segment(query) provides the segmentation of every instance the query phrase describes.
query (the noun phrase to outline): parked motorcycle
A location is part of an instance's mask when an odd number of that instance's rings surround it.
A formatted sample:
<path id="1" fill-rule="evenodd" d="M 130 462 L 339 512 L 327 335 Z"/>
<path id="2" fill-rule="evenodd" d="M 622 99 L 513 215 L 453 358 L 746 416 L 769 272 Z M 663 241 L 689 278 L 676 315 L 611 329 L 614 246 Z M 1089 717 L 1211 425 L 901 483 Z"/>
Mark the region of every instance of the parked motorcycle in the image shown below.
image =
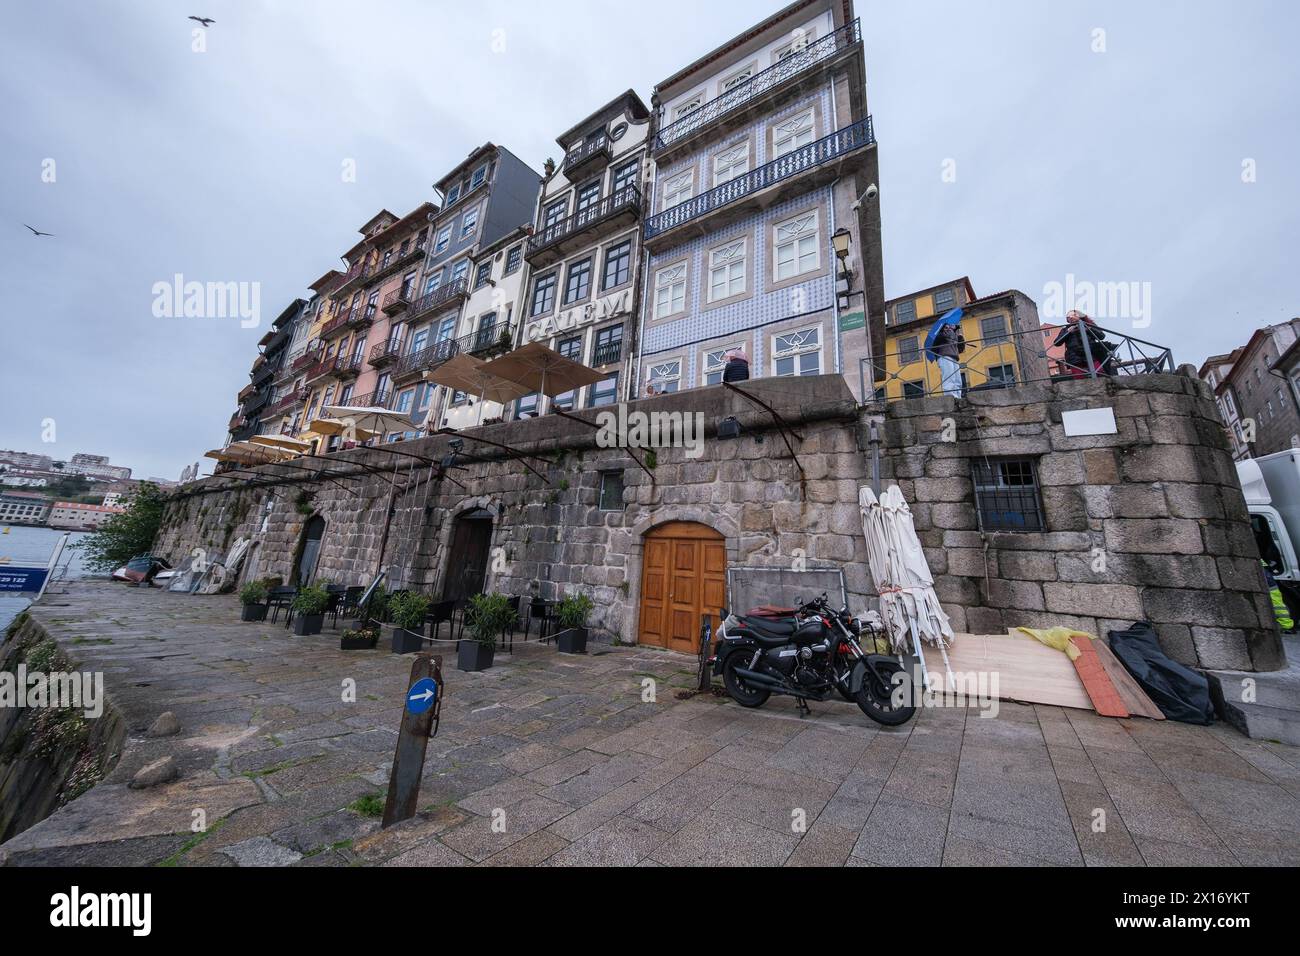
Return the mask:
<path id="1" fill-rule="evenodd" d="M 809 713 L 807 701 L 825 701 L 835 694 L 854 703 L 870 718 L 886 726 L 902 725 L 914 715 L 906 671 L 898 659 L 889 655 L 865 652 L 857 639 L 862 629 L 846 607 L 834 612 L 825 595 L 798 607 L 791 618 L 781 619 L 721 612 L 722 622 L 711 662 L 731 698 L 744 707 L 761 707 L 773 693 L 794 696 L 801 713 Z"/>

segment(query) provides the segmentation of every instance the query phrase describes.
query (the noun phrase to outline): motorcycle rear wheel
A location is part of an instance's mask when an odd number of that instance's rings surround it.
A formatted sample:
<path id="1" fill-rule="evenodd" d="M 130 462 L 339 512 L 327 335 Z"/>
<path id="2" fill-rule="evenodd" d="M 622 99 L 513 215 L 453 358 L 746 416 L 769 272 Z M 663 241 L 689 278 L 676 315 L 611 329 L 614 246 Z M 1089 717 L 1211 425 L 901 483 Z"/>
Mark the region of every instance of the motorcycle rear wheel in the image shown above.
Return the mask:
<path id="1" fill-rule="evenodd" d="M 770 691 L 764 688 L 756 688 L 746 683 L 742 677 L 735 673 L 735 668 L 741 664 L 742 655 L 733 653 L 726 660 L 723 670 L 724 685 L 730 697 L 742 706 L 750 708 L 758 707 L 765 703 L 770 696 Z"/>
<path id="2" fill-rule="evenodd" d="M 876 665 L 884 674 L 879 674 L 871 667 L 866 668 L 861 687 L 854 700 L 865 715 L 884 726 L 897 726 L 905 723 L 913 717 L 916 710 L 915 706 L 906 706 L 896 705 L 893 699 L 894 686 L 892 682 L 893 674 L 905 671 L 898 662 L 890 661 Z"/>

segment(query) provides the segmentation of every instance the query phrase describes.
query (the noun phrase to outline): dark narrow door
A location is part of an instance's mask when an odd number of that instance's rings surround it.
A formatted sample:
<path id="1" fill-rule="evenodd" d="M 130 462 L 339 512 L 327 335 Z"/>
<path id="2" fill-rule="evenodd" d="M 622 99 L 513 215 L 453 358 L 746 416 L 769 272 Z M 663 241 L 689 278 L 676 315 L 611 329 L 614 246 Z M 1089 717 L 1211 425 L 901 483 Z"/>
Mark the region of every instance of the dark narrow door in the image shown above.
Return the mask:
<path id="1" fill-rule="evenodd" d="M 297 567 L 295 569 L 294 579 L 299 586 L 305 585 L 310 582 L 320 552 L 325 524 L 324 519 L 317 515 L 309 519 L 304 529 L 302 546 Z"/>
<path id="2" fill-rule="evenodd" d="M 485 581 L 489 557 L 492 526 L 491 512 L 479 509 L 458 517 L 454 522 L 443 591 L 443 600 L 453 600 L 467 598 L 481 592 Z"/>

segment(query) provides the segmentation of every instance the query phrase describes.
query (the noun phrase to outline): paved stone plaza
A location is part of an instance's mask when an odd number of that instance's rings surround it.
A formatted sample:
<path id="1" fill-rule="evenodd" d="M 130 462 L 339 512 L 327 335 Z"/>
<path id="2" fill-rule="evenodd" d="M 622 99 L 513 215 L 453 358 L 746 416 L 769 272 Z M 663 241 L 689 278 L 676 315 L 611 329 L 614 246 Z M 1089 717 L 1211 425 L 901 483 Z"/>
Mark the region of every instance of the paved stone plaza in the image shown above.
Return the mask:
<path id="1" fill-rule="evenodd" d="M 1218 865 L 1300 863 L 1300 749 L 1245 738 L 1224 725 L 1202 728 L 1168 722 L 1105 719 L 1083 711 L 1003 703 L 996 719 L 963 710 L 929 710 L 896 731 L 874 725 L 849 703 L 822 703 L 804 720 L 787 699 L 750 712 L 722 697 L 686 695 L 694 682 L 694 659 L 647 648 L 594 646 L 588 656 L 561 656 L 550 646 L 518 643 L 486 673 L 461 674 L 447 645 L 447 691 L 440 734 L 430 742 L 417 818 L 382 833 L 369 808 L 386 787 L 411 659 L 380 650 L 341 652 L 337 632 L 296 638 L 280 624 L 240 622 L 234 597 L 196 597 L 97 583 L 51 595 L 31 613 L 85 669 L 100 669 L 131 734 L 119 764 L 101 784 L 0 848 L 7 865 L 470 865 L 989 865 Z M 126 787 L 136 769 L 169 754 L 180 764 L 181 779 L 145 791 Z M 175 738 L 146 738 L 144 729 L 169 709 L 183 726 Z M 657 701 L 642 701 L 646 678 L 654 679 Z M 190 832 L 198 809 L 206 819 L 207 833 Z M 342 702 L 347 679 L 356 683 L 356 702 Z"/>

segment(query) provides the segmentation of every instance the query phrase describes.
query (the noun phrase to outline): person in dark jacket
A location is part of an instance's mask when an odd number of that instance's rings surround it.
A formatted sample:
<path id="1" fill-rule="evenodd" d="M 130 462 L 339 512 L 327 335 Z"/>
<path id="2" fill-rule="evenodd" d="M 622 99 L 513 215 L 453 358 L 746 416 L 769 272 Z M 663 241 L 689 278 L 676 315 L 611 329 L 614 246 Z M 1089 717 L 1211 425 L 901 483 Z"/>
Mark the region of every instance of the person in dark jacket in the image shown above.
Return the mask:
<path id="1" fill-rule="evenodd" d="M 942 326 L 936 336 L 932 346 L 940 372 L 942 387 L 944 394 L 960 398 L 962 394 L 962 383 L 959 360 L 959 355 L 967 346 L 959 323 L 951 322 Z"/>
<path id="2" fill-rule="evenodd" d="M 750 376 L 749 363 L 743 347 L 730 350 L 726 354 L 726 363 L 724 367 L 722 379 L 723 382 L 731 382 L 746 381 Z"/>
<path id="3" fill-rule="evenodd" d="M 1054 345 L 1065 345 L 1066 374 L 1074 378 L 1089 377 L 1089 358 L 1084 345 L 1084 334 L 1088 339 L 1088 348 L 1091 354 L 1092 367 L 1097 375 L 1111 374 L 1111 347 L 1103 331 L 1095 326 L 1092 320 L 1084 314 L 1072 310 L 1066 315 L 1067 323 L 1054 340 Z"/>

